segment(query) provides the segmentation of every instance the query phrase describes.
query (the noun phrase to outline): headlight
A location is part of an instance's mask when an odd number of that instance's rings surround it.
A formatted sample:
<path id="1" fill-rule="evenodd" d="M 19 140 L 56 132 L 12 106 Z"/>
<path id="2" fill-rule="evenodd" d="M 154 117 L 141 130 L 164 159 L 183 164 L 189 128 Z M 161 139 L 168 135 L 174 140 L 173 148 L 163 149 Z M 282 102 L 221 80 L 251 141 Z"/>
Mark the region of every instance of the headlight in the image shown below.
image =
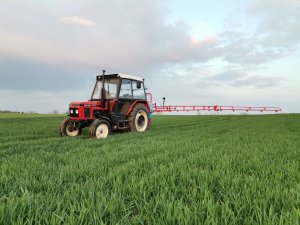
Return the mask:
<path id="1" fill-rule="evenodd" d="M 77 115 L 78 113 L 78 109 L 74 112 L 76 112 Z"/>

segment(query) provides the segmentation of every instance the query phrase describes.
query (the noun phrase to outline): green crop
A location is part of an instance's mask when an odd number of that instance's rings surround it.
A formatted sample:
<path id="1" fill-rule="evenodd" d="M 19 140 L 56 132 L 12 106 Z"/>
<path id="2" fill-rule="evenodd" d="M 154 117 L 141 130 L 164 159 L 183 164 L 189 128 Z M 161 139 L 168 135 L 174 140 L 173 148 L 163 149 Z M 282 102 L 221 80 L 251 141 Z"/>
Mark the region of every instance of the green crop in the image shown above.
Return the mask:
<path id="1" fill-rule="evenodd" d="M 85 224 L 193 224 L 300 224 L 300 114 L 242 116 L 155 116 L 150 130 L 143 133 L 119 133 L 110 135 L 106 140 L 88 139 L 87 129 L 78 138 L 59 137 L 59 126 L 63 116 L 38 115 L 0 114 L 0 224 Z"/>

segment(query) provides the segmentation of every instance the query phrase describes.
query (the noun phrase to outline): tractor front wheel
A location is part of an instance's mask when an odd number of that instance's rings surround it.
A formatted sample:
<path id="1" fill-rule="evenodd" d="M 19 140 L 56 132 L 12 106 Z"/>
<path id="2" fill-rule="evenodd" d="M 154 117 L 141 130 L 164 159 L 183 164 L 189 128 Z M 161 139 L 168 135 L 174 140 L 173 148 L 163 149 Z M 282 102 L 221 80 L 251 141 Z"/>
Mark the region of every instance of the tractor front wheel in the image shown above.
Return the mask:
<path id="1" fill-rule="evenodd" d="M 97 120 L 94 120 L 89 129 L 89 136 L 92 138 L 105 138 L 110 134 L 111 130 L 110 124 L 107 121 L 103 120 L 95 119 Z"/>
<path id="2" fill-rule="evenodd" d="M 142 132 L 148 129 L 149 127 L 149 111 L 145 105 L 140 103 L 137 103 L 133 108 L 129 116 L 129 130 L 132 131 L 137 131 Z"/>
<path id="3" fill-rule="evenodd" d="M 65 119 L 61 122 L 60 129 L 60 135 L 63 136 L 69 136 L 73 137 L 77 136 L 81 134 L 81 130 L 82 130 L 79 125 L 69 119 Z"/>

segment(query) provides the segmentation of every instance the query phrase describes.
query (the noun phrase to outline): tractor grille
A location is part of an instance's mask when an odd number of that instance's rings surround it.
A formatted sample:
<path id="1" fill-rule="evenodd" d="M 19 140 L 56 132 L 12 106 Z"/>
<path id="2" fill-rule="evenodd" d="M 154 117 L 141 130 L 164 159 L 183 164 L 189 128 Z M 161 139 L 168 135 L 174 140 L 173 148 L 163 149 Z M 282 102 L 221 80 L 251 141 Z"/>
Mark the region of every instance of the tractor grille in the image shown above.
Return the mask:
<path id="1" fill-rule="evenodd" d="M 78 108 L 70 108 L 70 109 L 69 113 L 70 117 L 79 117 Z"/>
<path id="2" fill-rule="evenodd" d="M 90 116 L 90 108 L 84 108 L 84 116 L 89 118 Z"/>

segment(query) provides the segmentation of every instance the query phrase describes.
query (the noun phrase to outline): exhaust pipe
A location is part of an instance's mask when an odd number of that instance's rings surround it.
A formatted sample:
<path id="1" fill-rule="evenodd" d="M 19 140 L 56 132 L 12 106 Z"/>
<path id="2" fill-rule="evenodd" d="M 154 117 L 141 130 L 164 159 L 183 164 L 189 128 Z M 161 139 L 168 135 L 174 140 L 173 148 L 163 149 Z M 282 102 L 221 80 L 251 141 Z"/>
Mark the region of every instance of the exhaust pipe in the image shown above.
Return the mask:
<path id="1" fill-rule="evenodd" d="M 104 79 L 105 75 L 105 72 L 107 71 L 103 70 L 103 76 L 102 83 L 103 81 L 102 86 L 102 107 L 104 112 L 105 104 L 105 97 L 106 99 L 104 86 L 105 84 L 105 77 Z"/>

